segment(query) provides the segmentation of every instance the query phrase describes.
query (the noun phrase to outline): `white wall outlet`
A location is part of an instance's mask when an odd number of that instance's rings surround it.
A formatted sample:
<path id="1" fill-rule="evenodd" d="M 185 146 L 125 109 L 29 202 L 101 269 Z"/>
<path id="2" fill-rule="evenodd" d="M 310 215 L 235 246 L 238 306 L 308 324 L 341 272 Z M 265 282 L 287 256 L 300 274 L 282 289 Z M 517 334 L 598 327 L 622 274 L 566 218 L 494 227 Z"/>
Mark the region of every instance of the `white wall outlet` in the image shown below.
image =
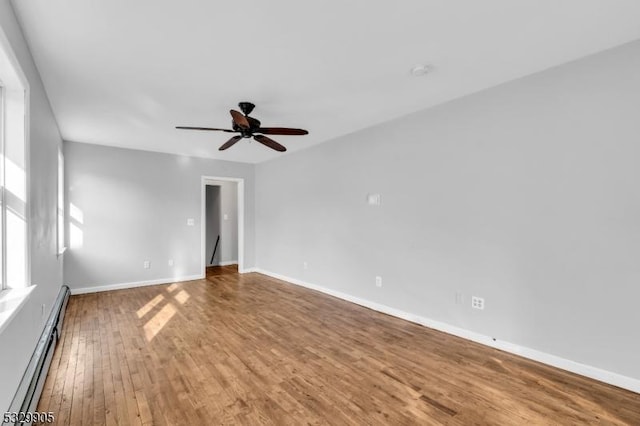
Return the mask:
<path id="1" fill-rule="evenodd" d="M 149 260 L 145 260 L 143 263 L 144 270 L 145 269 L 150 269 L 150 262 Z"/>
<path id="2" fill-rule="evenodd" d="M 378 287 L 382 287 L 382 277 L 380 276 L 376 276 L 375 279 L 375 285 Z"/>
<path id="3" fill-rule="evenodd" d="M 464 302 L 463 297 L 463 293 L 459 291 L 456 291 L 455 296 L 455 303 L 458 304 L 463 304 Z"/>
<path id="4" fill-rule="evenodd" d="M 376 193 L 372 193 L 367 195 L 367 203 L 370 205 L 375 206 L 379 206 L 381 203 L 381 195 Z"/>
<path id="5" fill-rule="evenodd" d="M 306 270 L 308 269 L 308 262 L 304 261 L 306 262 L 303 262 L 303 269 Z"/>
<path id="6" fill-rule="evenodd" d="M 195 225 L 195 221 L 194 218 L 188 218 L 187 221 L 187 226 L 193 226 Z"/>
<path id="7" fill-rule="evenodd" d="M 484 300 L 485 299 L 480 297 L 474 296 L 472 296 L 471 306 L 475 309 L 483 310 L 485 305 Z"/>
<path id="8" fill-rule="evenodd" d="M 225 220 L 228 220 L 228 214 L 225 213 L 223 216 L 224 221 Z"/>
<path id="9" fill-rule="evenodd" d="M 174 261 L 173 259 L 169 259 L 168 261 L 168 265 L 169 267 L 173 267 L 174 265 Z"/>

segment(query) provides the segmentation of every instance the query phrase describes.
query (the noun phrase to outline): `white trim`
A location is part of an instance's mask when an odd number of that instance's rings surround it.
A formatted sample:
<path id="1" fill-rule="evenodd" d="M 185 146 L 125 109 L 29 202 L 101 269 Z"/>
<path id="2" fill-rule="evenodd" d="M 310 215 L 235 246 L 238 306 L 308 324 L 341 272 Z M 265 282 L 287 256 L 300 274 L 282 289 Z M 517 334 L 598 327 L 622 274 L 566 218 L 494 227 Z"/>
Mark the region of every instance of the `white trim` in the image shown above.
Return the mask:
<path id="1" fill-rule="evenodd" d="M 218 266 L 226 266 L 238 264 L 238 261 L 236 260 L 233 260 L 229 261 L 223 261 L 213 264 L 207 264 L 207 267 Z"/>
<path id="2" fill-rule="evenodd" d="M 208 264 L 206 250 L 206 185 L 216 184 L 210 181 L 218 181 L 233 182 L 237 183 L 237 198 L 238 248 L 237 258 L 238 270 L 241 273 L 245 273 L 244 264 L 245 241 L 244 224 L 245 226 L 244 203 L 244 178 L 219 177 L 209 176 L 201 176 L 201 259 L 200 270 L 204 273 L 205 269 Z"/>
<path id="3" fill-rule="evenodd" d="M 32 285 L 31 258 L 31 250 L 32 246 L 31 239 L 32 226 L 31 219 L 31 159 L 30 122 L 30 87 L 25 76 L 24 109 L 25 116 L 24 120 L 25 164 L 24 168 L 25 172 L 25 182 L 26 198 L 25 209 L 26 231 L 26 260 L 25 258 L 26 269 L 25 278 L 27 287 Z"/>
<path id="4" fill-rule="evenodd" d="M 70 290 L 72 295 L 76 295 L 83 294 L 100 292 L 132 288 L 155 285 L 166 284 L 189 281 L 204 279 L 204 275 L 190 275 L 192 276 L 187 276 L 171 278 L 165 278 L 153 280 L 139 281 L 135 282 L 119 283 L 99 286 L 79 288 L 76 289 L 72 288 Z"/>
<path id="5" fill-rule="evenodd" d="M 573 361 L 554 355 L 505 341 L 494 340 L 492 337 L 434 320 L 354 296 L 327 288 L 258 268 L 252 268 L 257 272 L 296 285 L 318 291 L 367 308 L 421 325 L 494 348 L 577 374 L 635 392 L 640 394 L 640 380 L 602 369 Z"/>

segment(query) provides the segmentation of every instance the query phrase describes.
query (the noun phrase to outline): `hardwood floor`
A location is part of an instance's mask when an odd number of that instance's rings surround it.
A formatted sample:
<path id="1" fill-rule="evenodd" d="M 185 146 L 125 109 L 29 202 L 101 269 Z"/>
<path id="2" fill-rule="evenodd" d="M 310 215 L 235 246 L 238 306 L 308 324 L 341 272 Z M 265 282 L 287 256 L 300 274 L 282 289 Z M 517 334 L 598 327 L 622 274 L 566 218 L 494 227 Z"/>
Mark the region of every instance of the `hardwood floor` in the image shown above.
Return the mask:
<path id="1" fill-rule="evenodd" d="M 254 273 L 239 275 L 232 266 L 209 270 L 206 280 L 74 296 L 69 301 L 63 332 L 37 410 L 54 412 L 58 424 L 85 425 L 116 424 L 173 425 L 254 424 L 292 425 L 307 424 L 423 424 L 427 425 L 640 424 L 640 395 L 629 392 L 363 308 L 334 298 Z"/>

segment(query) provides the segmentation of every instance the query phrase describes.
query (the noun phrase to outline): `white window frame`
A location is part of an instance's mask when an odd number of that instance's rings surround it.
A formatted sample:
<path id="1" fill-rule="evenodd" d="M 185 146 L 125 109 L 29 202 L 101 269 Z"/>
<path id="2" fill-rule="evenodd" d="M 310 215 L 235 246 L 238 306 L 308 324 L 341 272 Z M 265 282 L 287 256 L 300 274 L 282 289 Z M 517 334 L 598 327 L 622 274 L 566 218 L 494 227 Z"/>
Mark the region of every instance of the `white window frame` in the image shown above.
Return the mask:
<path id="1" fill-rule="evenodd" d="M 2 164 L 3 180 L 0 189 L 2 193 L 2 241 L 3 247 L 2 256 L 3 268 L 2 272 L 3 278 L 1 291 L 13 288 L 23 288 L 31 286 L 30 271 L 30 226 L 29 149 L 29 84 L 4 33 L 0 30 L 0 78 L 3 87 L 2 92 L 3 105 L 2 110 L 2 156 L 0 160 Z M 14 181 L 8 181 L 8 167 L 10 160 L 6 156 L 10 145 L 22 151 L 21 166 L 24 180 L 20 186 L 24 185 L 24 193 L 23 208 L 20 209 L 22 218 L 25 222 L 24 247 L 24 269 L 21 282 L 9 282 L 7 271 L 10 267 L 7 257 L 10 249 L 7 245 L 7 227 L 8 211 L 11 203 L 7 191 L 7 185 L 15 185 Z M 21 123 L 10 122 L 8 117 L 20 119 Z M 19 140 L 7 139 L 10 137 L 19 137 Z"/>
<path id="2" fill-rule="evenodd" d="M 1 160 L 3 181 L 0 189 L 3 199 L 2 209 L 3 213 L 2 224 L 4 228 L 1 240 L 3 245 L 2 257 L 4 278 L 0 287 L 0 334 L 10 321 L 24 304 L 36 286 L 31 283 L 31 253 L 30 187 L 30 140 L 29 109 L 30 89 L 29 84 L 9 41 L 0 26 L 0 78 L 3 88 L 2 93 L 3 104 L 1 114 L 3 122 L 1 131 L 3 147 Z M 7 167 L 7 160 L 4 155 L 7 151 L 9 142 L 12 146 L 15 142 L 19 143 L 18 149 L 23 150 L 23 156 L 21 160 L 22 173 L 24 174 L 23 191 L 24 201 L 20 211 L 25 224 L 24 235 L 24 273 L 21 278 L 20 282 L 7 282 L 7 252 L 7 210 L 9 202 L 5 188 L 9 183 L 6 179 Z M 19 123 L 9 122 L 6 117 L 19 117 Z M 7 141 L 8 136 L 19 137 L 19 141 L 13 140 Z"/>
<path id="3" fill-rule="evenodd" d="M 7 288 L 6 271 L 6 231 L 5 208 L 5 202 L 4 183 L 5 179 L 4 164 L 4 146 L 5 134 L 4 129 L 5 107 L 4 103 L 5 99 L 4 94 L 4 86 L 0 79 L 0 236 L 0 293 Z"/>

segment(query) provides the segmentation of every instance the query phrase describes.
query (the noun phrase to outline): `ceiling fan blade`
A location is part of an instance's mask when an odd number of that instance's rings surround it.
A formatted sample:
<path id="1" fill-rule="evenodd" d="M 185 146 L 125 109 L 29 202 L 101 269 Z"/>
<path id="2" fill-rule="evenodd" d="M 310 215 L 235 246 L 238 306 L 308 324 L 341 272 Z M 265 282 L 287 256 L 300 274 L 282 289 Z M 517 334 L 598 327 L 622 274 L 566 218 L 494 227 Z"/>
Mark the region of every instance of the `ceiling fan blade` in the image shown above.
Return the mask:
<path id="1" fill-rule="evenodd" d="M 268 127 L 264 128 L 259 128 L 254 131 L 260 133 L 274 135 L 305 135 L 309 132 L 306 130 L 294 128 L 272 127 Z"/>
<path id="2" fill-rule="evenodd" d="M 199 127 L 179 126 L 174 127 L 177 129 L 195 130 L 214 131 L 220 131 L 232 133 L 235 131 L 228 129 L 213 128 Z"/>
<path id="3" fill-rule="evenodd" d="M 242 136 L 235 136 L 231 138 L 219 148 L 220 151 L 228 149 L 230 147 L 236 143 L 241 139 L 242 139 Z"/>
<path id="4" fill-rule="evenodd" d="M 230 110 L 230 113 L 233 119 L 233 122 L 240 127 L 244 129 L 249 129 L 250 127 L 249 121 L 247 119 L 243 114 L 235 110 Z"/>
<path id="5" fill-rule="evenodd" d="M 255 135 L 254 138 L 257 141 L 263 144 L 268 147 L 277 151 L 282 152 L 286 151 L 286 148 L 277 142 L 265 136 L 261 135 Z"/>

